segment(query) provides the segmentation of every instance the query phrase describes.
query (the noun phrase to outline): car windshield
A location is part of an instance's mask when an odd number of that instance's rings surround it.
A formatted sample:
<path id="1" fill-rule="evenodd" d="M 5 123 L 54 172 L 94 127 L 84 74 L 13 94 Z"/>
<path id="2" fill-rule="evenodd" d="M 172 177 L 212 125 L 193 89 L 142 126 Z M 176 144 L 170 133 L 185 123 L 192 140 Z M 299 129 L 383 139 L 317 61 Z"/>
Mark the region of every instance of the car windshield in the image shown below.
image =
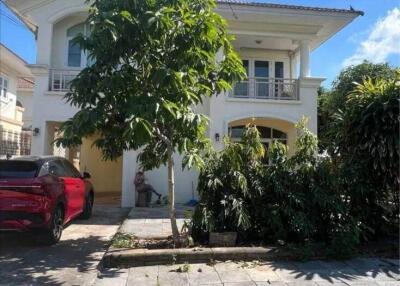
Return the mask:
<path id="1" fill-rule="evenodd" d="M 38 170 L 38 167 L 34 162 L 22 161 L 4 160 L 0 160 L 0 179 L 23 178 L 35 178 Z"/>

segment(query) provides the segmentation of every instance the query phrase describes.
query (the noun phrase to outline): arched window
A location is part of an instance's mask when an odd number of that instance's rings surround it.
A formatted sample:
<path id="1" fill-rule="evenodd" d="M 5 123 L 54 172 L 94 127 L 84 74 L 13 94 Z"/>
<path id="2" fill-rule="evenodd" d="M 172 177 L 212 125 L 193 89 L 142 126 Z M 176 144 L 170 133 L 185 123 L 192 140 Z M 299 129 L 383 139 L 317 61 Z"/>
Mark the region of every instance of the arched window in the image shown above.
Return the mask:
<path id="1" fill-rule="evenodd" d="M 68 67 L 76 67 L 78 68 L 83 67 L 87 65 L 87 58 L 85 54 L 81 48 L 79 44 L 74 43 L 73 39 L 80 34 L 84 35 L 88 35 L 89 34 L 89 30 L 88 25 L 83 24 L 85 23 L 80 23 L 67 29 L 67 56 L 66 63 Z"/>
<path id="2" fill-rule="evenodd" d="M 257 128 L 260 134 L 260 138 L 263 143 L 270 143 L 275 140 L 280 142 L 286 145 L 287 143 L 287 134 L 279 130 L 268 127 L 262 126 L 257 126 Z M 243 124 L 238 126 L 234 126 L 229 128 L 229 134 L 233 141 L 240 141 L 243 134 L 245 128 L 246 128 Z"/>
<path id="3" fill-rule="evenodd" d="M 257 128 L 260 134 L 260 139 L 266 150 L 268 150 L 269 147 L 272 142 L 276 141 L 280 142 L 285 145 L 287 145 L 288 141 L 287 134 L 279 130 L 268 127 L 262 126 L 257 126 Z M 241 125 L 237 125 L 239 126 L 234 126 L 229 128 L 229 135 L 233 141 L 238 142 L 240 142 L 244 131 L 246 127 L 247 126 Z M 266 164 L 269 164 L 269 160 L 267 156 L 264 159 L 264 160 Z"/>

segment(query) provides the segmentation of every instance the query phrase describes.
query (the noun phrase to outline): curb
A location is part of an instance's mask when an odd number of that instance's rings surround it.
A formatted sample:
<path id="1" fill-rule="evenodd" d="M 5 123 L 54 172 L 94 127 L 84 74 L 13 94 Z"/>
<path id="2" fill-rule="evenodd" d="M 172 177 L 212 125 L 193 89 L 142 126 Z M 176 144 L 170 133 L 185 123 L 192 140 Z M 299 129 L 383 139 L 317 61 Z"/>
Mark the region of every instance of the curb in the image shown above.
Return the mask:
<path id="1" fill-rule="evenodd" d="M 124 268 L 140 266 L 157 265 L 161 265 L 185 263 L 205 263 L 212 260 L 217 261 L 238 260 L 245 261 L 275 259 L 281 259 L 290 257 L 290 253 L 275 248 L 253 247 L 220 247 L 216 248 L 210 248 L 158 249 L 154 250 L 142 249 L 111 249 L 104 255 L 102 263 L 103 267 L 108 268 Z"/>

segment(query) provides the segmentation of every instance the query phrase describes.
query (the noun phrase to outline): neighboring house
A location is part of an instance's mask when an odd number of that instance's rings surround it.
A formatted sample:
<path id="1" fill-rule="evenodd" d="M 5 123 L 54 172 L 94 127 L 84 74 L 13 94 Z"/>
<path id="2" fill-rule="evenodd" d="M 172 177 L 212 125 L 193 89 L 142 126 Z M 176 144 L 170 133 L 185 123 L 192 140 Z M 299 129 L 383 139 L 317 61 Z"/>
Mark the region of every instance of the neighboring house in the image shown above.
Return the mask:
<path id="1" fill-rule="evenodd" d="M 268 147 L 271 141 L 276 139 L 288 145 L 289 152 L 293 152 L 296 135 L 295 124 L 304 116 L 309 117 L 309 129 L 317 134 L 317 90 L 324 79 L 310 75 L 310 53 L 363 13 L 355 10 L 331 9 L 260 3 L 253 3 L 237 0 L 218 1 L 217 12 L 227 19 L 230 33 L 236 36 L 234 46 L 242 58 L 248 73 L 248 79 L 236 85 L 232 91 L 206 100 L 199 109 L 211 119 L 208 134 L 217 149 L 223 147 L 222 137 L 230 134 L 236 141 L 244 125 L 254 123 L 259 126 L 264 144 Z M 33 116 L 33 129 L 37 131 L 32 143 L 32 153 L 41 155 L 60 152 L 70 159 L 78 161 L 81 171 L 89 171 L 92 175 L 97 192 L 122 192 L 122 206 L 130 206 L 134 204 L 133 177 L 138 168 L 134 151 L 127 152 L 116 162 L 100 162 L 101 153 L 92 148 L 93 138 L 86 138 L 79 150 L 57 150 L 50 143 L 57 135 L 57 129 L 60 123 L 73 116 L 78 111 L 64 102 L 63 96 L 68 89 L 70 82 L 88 63 L 84 53 L 71 40 L 76 34 L 88 31 L 83 23 L 88 14 L 88 7 L 83 0 L 5 0 L 8 4 L 37 36 L 37 63 L 29 66 L 35 76 L 36 87 L 34 93 Z M 195 171 L 181 171 L 179 167 L 180 159 L 177 155 L 176 194 L 178 203 L 188 201 L 196 191 L 197 175 Z M 166 194 L 167 186 L 167 169 L 163 167 L 146 173 L 149 182 L 160 192 Z"/>
<path id="2" fill-rule="evenodd" d="M 30 132 L 23 131 L 28 128 L 31 123 L 24 122 L 25 116 L 25 102 L 28 105 L 27 110 L 31 110 L 31 102 L 33 95 L 33 78 L 29 68 L 26 67 L 27 63 L 22 59 L 2 44 L 0 44 L 0 156 L 30 154 Z"/>

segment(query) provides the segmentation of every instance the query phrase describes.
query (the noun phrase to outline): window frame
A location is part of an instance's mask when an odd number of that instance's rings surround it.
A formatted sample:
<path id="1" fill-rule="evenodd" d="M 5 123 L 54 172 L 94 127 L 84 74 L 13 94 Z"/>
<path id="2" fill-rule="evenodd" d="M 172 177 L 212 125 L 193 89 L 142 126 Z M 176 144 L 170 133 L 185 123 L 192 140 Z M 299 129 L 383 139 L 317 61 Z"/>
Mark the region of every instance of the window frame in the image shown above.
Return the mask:
<path id="1" fill-rule="evenodd" d="M 88 31 L 87 24 L 86 25 L 84 21 L 80 23 L 74 24 L 68 27 L 65 31 L 65 42 L 64 47 L 65 45 L 64 58 L 64 68 L 71 70 L 80 70 L 88 66 L 88 64 L 87 53 L 81 48 L 80 66 L 70 66 L 69 63 L 69 47 L 70 41 L 71 41 L 77 36 L 68 36 L 68 30 L 69 30 L 74 27 L 79 25 L 83 25 L 83 35 L 87 35 Z"/>
<path id="2" fill-rule="evenodd" d="M 0 99 L 7 100 L 9 98 L 8 93 L 10 85 L 10 83 L 9 78 L 3 75 L 0 75 L 1 80 L 0 87 Z M 6 83 L 8 84 L 5 84 Z"/>

